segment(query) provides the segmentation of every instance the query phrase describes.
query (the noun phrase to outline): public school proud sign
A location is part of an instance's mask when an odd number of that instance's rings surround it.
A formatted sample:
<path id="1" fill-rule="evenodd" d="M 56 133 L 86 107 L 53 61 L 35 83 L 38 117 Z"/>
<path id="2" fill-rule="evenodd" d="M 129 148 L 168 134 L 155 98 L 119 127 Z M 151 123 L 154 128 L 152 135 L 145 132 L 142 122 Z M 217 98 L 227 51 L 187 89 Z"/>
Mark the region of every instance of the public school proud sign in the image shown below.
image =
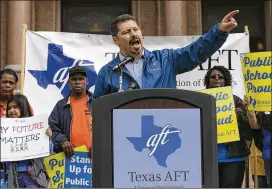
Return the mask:
<path id="1" fill-rule="evenodd" d="M 216 100 L 216 104 L 217 126 L 217 133 L 218 143 L 223 143 L 235 141 L 241 140 L 240 139 L 235 109 L 235 106 L 233 98 L 232 89 L 231 87 L 219 87 L 221 88 L 217 88 L 207 89 L 199 91 L 204 93 L 209 94 L 214 96 Z"/>
<path id="2" fill-rule="evenodd" d="M 271 51 L 269 52 L 265 52 L 251 53 L 241 54 L 241 60 L 244 79 L 245 88 L 247 97 L 249 101 L 249 110 L 260 111 L 272 111 L 272 99 L 271 101 L 272 95 L 272 72 Z"/>

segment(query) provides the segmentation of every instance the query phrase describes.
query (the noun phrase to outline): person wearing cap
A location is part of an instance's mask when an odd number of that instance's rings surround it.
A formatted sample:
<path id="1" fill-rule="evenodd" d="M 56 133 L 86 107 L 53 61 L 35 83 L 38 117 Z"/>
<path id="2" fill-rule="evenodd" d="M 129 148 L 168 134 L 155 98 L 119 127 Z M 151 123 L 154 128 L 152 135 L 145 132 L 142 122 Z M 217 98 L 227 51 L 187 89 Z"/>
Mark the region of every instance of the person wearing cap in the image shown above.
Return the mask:
<path id="1" fill-rule="evenodd" d="M 67 157 L 72 157 L 74 153 L 74 148 L 79 146 L 86 145 L 89 151 L 91 156 L 92 142 L 92 126 L 91 122 L 92 120 L 91 113 L 92 93 L 87 90 L 86 88 L 88 81 L 86 72 L 83 67 L 75 66 L 70 69 L 68 82 L 71 89 L 71 93 L 66 97 L 58 101 L 51 113 L 48 119 L 53 134 L 52 139 L 54 146 L 53 150 L 55 153 L 64 152 Z"/>

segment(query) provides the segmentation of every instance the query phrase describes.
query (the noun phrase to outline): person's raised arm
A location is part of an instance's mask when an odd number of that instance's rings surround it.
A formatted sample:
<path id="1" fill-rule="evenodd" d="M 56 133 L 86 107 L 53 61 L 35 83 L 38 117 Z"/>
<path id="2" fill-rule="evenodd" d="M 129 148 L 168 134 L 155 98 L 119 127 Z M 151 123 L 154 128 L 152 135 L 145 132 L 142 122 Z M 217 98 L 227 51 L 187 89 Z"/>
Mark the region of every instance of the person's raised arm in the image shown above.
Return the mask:
<path id="1" fill-rule="evenodd" d="M 228 35 L 230 31 L 237 27 L 237 23 L 233 17 L 235 15 L 240 12 L 237 10 L 235 10 L 226 15 L 223 19 L 221 23 L 217 24 L 205 34 L 200 37 L 199 39 L 185 47 L 173 50 L 171 54 L 174 66 L 177 74 L 183 73 L 194 69 L 199 65 L 203 63 L 217 51 L 224 44 L 227 39 Z"/>

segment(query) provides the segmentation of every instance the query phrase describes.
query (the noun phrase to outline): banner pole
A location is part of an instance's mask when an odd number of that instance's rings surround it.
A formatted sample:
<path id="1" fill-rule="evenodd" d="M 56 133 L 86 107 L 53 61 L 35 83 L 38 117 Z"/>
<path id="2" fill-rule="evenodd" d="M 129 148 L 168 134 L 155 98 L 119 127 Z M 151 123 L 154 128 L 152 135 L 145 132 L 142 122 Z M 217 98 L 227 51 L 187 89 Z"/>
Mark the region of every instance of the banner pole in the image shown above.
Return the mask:
<path id="1" fill-rule="evenodd" d="M 20 91 L 22 95 L 23 93 L 24 87 L 25 71 L 25 62 L 26 46 L 26 38 L 27 26 L 28 25 L 24 24 L 22 26 L 22 43 L 21 50 L 22 48 L 21 55 L 21 76 Z"/>
<path id="2" fill-rule="evenodd" d="M 258 175 L 257 168 L 258 170 L 257 159 L 257 153 L 255 143 L 254 143 L 253 147 L 252 145 L 253 149 L 254 163 L 254 188 L 258 188 L 258 176 L 257 173 Z"/>
<path id="3" fill-rule="evenodd" d="M 249 30 L 247 25 L 245 25 L 244 28 L 244 32 L 247 36 L 249 34 Z"/>

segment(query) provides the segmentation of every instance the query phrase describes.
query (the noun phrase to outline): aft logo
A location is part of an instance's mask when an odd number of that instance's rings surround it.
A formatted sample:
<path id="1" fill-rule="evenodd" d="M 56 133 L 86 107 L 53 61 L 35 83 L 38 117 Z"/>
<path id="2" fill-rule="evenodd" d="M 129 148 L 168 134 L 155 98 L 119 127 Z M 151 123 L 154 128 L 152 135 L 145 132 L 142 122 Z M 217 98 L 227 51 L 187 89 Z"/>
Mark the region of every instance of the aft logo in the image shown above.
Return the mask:
<path id="1" fill-rule="evenodd" d="M 141 152 L 142 150 L 147 148 L 150 152 L 148 154 L 149 157 L 153 156 L 156 160 L 159 165 L 165 167 L 167 167 L 166 162 L 167 158 L 173 153 L 181 147 L 181 138 L 180 136 L 181 130 L 178 129 L 174 127 L 170 124 L 167 124 L 162 127 L 155 125 L 154 124 L 154 116 L 150 115 L 144 115 L 143 117 L 142 115 L 141 128 L 141 136 L 139 137 L 127 137 L 127 138 L 134 146 L 135 150 Z"/>
<path id="2" fill-rule="evenodd" d="M 95 81 L 97 77 L 97 74 L 94 68 L 94 64 L 92 61 L 88 60 L 84 60 L 74 59 L 71 57 L 65 56 L 63 53 L 63 46 L 52 43 L 49 43 L 48 46 L 47 65 L 47 69 L 46 71 L 34 70 L 29 70 L 32 76 L 36 79 L 39 86 L 45 89 L 50 85 L 55 85 L 60 91 L 63 97 L 65 97 L 69 95 L 70 91 L 71 91 L 68 83 L 69 71 L 71 68 L 77 65 L 82 66 L 84 66 L 87 73 L 88 80 L 87 89 L 89 89 L 93 86 L 95 85 Z"/>
<path id="3" fill-rule="evenodd" d="M 178 130 L 170 130 L 171 125 L 169 124 L 168 124 L 164 126 L 160 134 L 155 134 L 150 136 L 147 141 L 146 146 L 148 148 L 153 148 L 151 152 L 150 151 L 149 156 L 152 156 L 155 152 L 159 145 L 162 145 L 160 146 L 167 144 L 167 143 L 171 137 L 172 136 L 168 136 L 170 133 L 170 135 L 175 133 L 179 133 L 182 131 Z"/>

